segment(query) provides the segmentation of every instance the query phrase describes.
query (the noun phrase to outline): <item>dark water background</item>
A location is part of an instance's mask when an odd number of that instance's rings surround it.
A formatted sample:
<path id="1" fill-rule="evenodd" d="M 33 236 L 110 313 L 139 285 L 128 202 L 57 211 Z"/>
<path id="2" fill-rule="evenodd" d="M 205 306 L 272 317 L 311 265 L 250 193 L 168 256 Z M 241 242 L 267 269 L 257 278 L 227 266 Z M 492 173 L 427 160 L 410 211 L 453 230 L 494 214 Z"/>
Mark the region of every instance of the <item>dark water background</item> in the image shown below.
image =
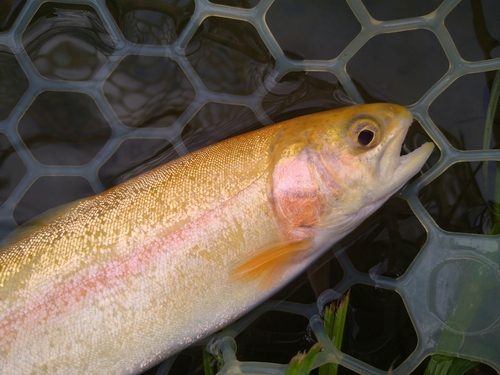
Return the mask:
<path id="1" fill-rule="evenodd" d="M 253 95 L 275 73 L 276 61 L 251 23 L 216 17 L 206 17 L 186 47 L 186 59 L 198 77 L 193 78 L 172 58 L 132 54 L 124 57 L 110 75 L 103 75 L 118 46 L 104 26 L 97 11 L 90 6 L 53 3 L 42 4 L 22 34 L 22 45 L 40 77 L 64 83 L 77 82 L 92 91 L 92 81 L 104 80 L 102 94 L 123 127 L 116 127 L 94 97 L 82 91 L 45 90 L 31 99 L 15 128 L 31 156 L 44 170 L 39 174 L 26 166 L 27 155 L 16 151 L 15 139 L 0 125 L 0 210 L 0 236 L 46 210 L 102 191 L 186 153 L 278 120 L 346 105 L 349 101 L 338 78 L 329 72 L 298 71 L 286 73 L 264 96 L 261 103 L 267 117 L 259 116 L 247 105 L 226 105 L 223 99 Z M 437 37 L 426 29 L 374 36 L 349 60 L 346 69 L 365 102 L 385 101 L 412 106 L 448 71 L 449 61 Z M 396 368 L 416 347 L 416 334 L 401 297 L 394 292 L 357 284 L 352 291 L 343 351 L 380 369 Z M 339 56 L 362 27 L 345 1 L 276 0 L 266 15 L 267 25 L 286 56 L 294 60 L 328 60 Z M 394 198 L 333 250 L 344 250 L 357 270 L 396 278 L 403 275 L 427 239 L 425 230 L 404 201 Z M 488 175 L 479 162 L 455 164 L 420 192 L 419 198 L 439 226 L 448 231 L 488 234 L 491 229 L 496 163 L 488 163 Z M 484 126 L 494 72 L 462 75 L 429 106 L 429 116 L 453 147 L 460 150 L 482 150 Z M 135 44 L 161 47 L 175 44 L 196 8 L 192 1 L 151 1 L 146 3 L 122 0 L 109 0 L 105 3 L 124 38 Z M 237 337 L 239 360 L 286 363 L 300 350 L 307 350 L 315 340 L 304 317 L 287 313 L 267 312 Z M 445 24 L 463 60 L 476 61 L 500 57 L 500 2 L 493 0 L 464 0 L 446 17 Z M 344 272 L 331 252 L 308 273 L 303 275 L 274 298 L 314 304 L 320 291 L 338 284 Z M 10 48 L 0 44 L 0 121 L 9 119 L 28 89 L 29 79 Z M 362 0 L 368 11 L 375 19 L 386 20 L 423 16 L 435 10 L 442 1 Z M 201 347 L 192 347 L 179 356 L 170 373 L 202 374 Z M 0 13 L 0 32 L 10 30 L 26 1 L 4 0 Z M 408 151 L 431 139 L 417 122 L 413 125 L 403 148 Z M 214 1 L 214 3 L 251 9 L 258 1 Z M 500 135 L 497 125 L 493 128 L 491 148 L 499 147 Z M 199 99 L 212 95 L 214 100 L 193 111 Z M 91 165 L 94 172 L 90 180 L 77 173 Z M 206 91 L 197 93 L 193 79 L 200 79 Z M 424 170 L 436 163 L 440 156 L 437 149 Z M 184 116 L 190 119 L 180 128 L 178 119 Z M 478 373 L 496 373 L 485 365 Z M 20 194 L 15 188 L 22 182 L 26 187 Z M 60 166 L 76 173 L 60 173 Z M 414 374 L 423 374 L 424 362 Z"/>

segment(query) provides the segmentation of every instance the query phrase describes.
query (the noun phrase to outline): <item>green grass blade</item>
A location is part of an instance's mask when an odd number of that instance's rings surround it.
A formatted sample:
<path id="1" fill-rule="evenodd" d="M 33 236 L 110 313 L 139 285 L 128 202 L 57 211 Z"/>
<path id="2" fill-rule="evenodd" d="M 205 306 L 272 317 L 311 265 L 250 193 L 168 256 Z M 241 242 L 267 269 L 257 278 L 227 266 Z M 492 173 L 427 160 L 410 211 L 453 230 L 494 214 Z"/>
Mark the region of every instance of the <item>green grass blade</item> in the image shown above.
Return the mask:
<path id="1" fill-rule="evenodd" d="M 493 124 L 500 95 L 500 71 L 497 71 L 493 82 L 491 95 L 486 119 L 484 140 L 483 145 L 483 149 L 487 141 L 488 148 L 493 131 Z M 500 230 L 500 166 L 497 162 L 497 170 L 496 168 L 494 199 L 493 210 L 493 226 L 490 234 L 493 235 L 499 234 Z M 485 181 L 487 181 L 487 174 L 485 174 Z M 485 167 L 486 163 L 484 163 Z"/>
<path id="2" fill-rule="evenodd" d="M 334 323 L 332 343 L 336 348 L 340 349 L 342 345 L 343 336 L 347 313 L 349 301 L 350 291 L 349 291 L 346 296 L 344 300 L 340 301 L 335 313 L 335 318 Z"/>
<path id="3" fill-rule="evenodd" d="M 439 355 L 432 356 L 424 374 L 425 375 L 462 375 L 477 365 L 477 363 L 465 359 L 459 358 L 455 358 L 447 356 Z"/>
<path id="4" fill-rule="evenodd" d="M 213 356 L 209 353 L 208 352 L 204 346 L 203 349 L 203 361 L 204 371 L 204 375 L 214 375 L 214 371 L 211 365 L 212 359 L 213 361 Z"/>
<path id="5" fill-rule="evenodd" d="M 494 200 L 493 207 L 493 212 L 492 219 L 493 223 L 492 228 L 489 235 L 496 235 L 500 233 L 500 163 L 497 163 L 495 182 Z"/>
<path id="6" fill-rule="evenodd" d="M 493 82 L 490 97 L 490 99 L 487 112 L 483 137 L 483 149 L 485 150 L 489 149 L 493 130 L 493 124 L 496 111 L 500 95 L 500 71 L 497 71 Z M 483 163 L 483 168 L 484 182 L 486 187 L 488 176 L 487 167 L 487 163 Z M 499 202 L 496 199 L 495 202 Z"/>
<path id="7" fill-rule="evenodd" d="M 315 343 L 307 353 L 299 353 L 293 357 L 288 366 L 286 370 L 285 375 L 308 375 L 312 369 L 316 358 L 323 346 L 319 343 Z"/>
<path id="8" fill-rule="evenodd" d="M 349 300 L 349 291 L 344 300 L 338 302 L 336 306 L 332 303 L 325 307 L 324 324 L 326 333 L 336 348 L 340 349 L 342 344 L 344 330 L 348 306 Z M 337 375 L 338 371 L 338 364 L 334 363 L 329 363 L 321 366 L 319 369 L 319 375 Z"/>
<path id="9" fill-rule="evenodd" d="M 334 334 L 335 310 L 335 303 L 331 303 L 327 306 L 325 306 L 324 315 L 324 324 L 325 330 L 330 340 L 332 340 Z M 319 369 L 319 375 L 335 375 L 334 370 L 331 363 L 323 364 Z"/>

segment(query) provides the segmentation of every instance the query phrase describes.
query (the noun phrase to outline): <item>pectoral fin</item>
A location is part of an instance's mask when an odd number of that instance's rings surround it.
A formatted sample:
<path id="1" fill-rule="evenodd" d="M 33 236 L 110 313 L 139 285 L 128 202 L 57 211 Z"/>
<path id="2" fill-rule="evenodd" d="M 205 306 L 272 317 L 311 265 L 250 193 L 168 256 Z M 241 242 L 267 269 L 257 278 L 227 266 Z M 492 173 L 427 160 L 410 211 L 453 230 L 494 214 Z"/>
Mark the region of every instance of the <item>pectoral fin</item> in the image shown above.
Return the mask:
<path id="1" fill-rule="evenodd" d="M 312 240 L 308 238 L 300 241 L 290 241 L 278 243 L 261 249 L 235 268 L 231 275 L 236 279 L 244 281 L 254 281 L 261 278 L 260 286 L 264 288 L 271 286 L 274 279 L 279 278 L 280 270 L 289 266 L 301 258 L 312 246 Z"/>

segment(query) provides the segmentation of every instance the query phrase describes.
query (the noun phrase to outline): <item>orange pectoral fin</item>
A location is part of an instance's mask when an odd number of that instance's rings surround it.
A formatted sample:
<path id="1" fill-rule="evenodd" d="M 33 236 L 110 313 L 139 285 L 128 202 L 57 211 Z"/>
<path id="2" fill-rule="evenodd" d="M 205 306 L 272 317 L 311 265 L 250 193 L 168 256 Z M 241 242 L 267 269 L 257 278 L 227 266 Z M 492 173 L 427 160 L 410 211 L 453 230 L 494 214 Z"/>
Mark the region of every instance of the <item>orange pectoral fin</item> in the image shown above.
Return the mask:
<path id="1" fill-rule="evenodd" d="M 279 270 L 292 264 L 312 247 L 312 240 L 308 238 L 298 241 L 292 241 L 282 242 L 263 248 L 235 268 L 231 275 L 236 279 L 244 281 L 253 281 L 261 278 L 260 287 L 265 288 L 271 286 L 276 279 L 280 276 Z"/>

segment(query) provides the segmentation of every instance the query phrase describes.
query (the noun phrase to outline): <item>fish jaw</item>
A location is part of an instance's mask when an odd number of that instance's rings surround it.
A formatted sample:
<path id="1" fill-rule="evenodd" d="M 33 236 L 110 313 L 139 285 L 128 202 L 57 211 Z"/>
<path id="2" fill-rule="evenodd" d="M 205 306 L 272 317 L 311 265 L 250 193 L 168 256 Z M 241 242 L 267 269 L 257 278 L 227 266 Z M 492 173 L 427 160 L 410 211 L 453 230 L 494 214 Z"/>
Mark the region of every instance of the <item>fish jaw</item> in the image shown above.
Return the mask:
<path id="1" fill-rule="evenodd" d="M 391 130 L 394 135 L 387 137 L 387 142 L 380 145 L 384 149 L 380 154 L 376 168 L 377 181 L 379 186 L 383 186 L 389 196 L 393 194 L 398 190 L 412 177 L 420 170 L 434 149 L 434 144 L 429 142 L 424 144 L 409 154 L 404 155 L 400 155 L 402 146 L 408 130 L 412 123 L 413 119 L 412 114 L 405 108 L 400 106 L 390 105 L 394 113 L 391 122 L 400 124 L 391 124 Z"/>
<path id="2" fill-rule="evenodd" d="M 408 154 L 400 156 L 400 162 L 398 166 L 394 172 L 392 177 L 395 185 L 402 185 L 419 171 L 425 163 L 431 154 L 435 147 L 433 143 L 427 142 L 415 150 Z"/>

